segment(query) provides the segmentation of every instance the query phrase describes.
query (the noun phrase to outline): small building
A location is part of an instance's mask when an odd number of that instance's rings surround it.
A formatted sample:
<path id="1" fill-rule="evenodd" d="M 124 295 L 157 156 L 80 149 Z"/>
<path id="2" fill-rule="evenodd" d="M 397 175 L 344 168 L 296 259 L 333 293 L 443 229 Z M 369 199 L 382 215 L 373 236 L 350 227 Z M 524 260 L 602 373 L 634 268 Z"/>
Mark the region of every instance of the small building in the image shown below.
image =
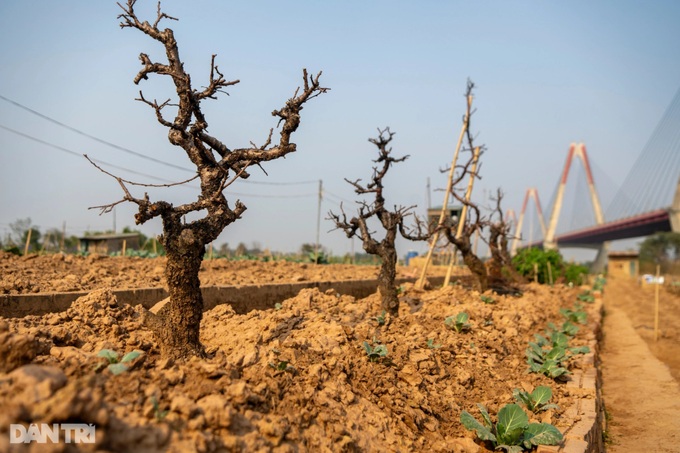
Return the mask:
<path id="1" fill-rule="evenodd" d="M 608 269 L 607 267 L 608 276 L 619 277 L 630 277 L 637 278 L 639 274 L 639 253 L 634 251 L 624 251 L 620 252 L 610 252 L 608 255 Z"/>
<path id="2" fill-rule="evenodd" d="M 457 226 L 459 220 L 462 213 L 462 206 L 453 206 L 449 205 L 448 209 L 447 218 L 444 219 L 445 225 L 452 227 Z M 442 209 L 441 205 L 440 207 L 436 207 L 428 209 L 428 225 L 432 228 L 436 227 L 439 221 L 441 215 Z"/>
<path id="3" fill-rule="evenodd" d="M 78 238 L 80 243 L 80 252 L 88 252 L 92 254 L 109 254 L 122 251 L 124 243 L 127 250 L 140 248 L 140 237 L 139 233 L 124 233 L 120 234 L 102 234 L 82 237 Z"/>

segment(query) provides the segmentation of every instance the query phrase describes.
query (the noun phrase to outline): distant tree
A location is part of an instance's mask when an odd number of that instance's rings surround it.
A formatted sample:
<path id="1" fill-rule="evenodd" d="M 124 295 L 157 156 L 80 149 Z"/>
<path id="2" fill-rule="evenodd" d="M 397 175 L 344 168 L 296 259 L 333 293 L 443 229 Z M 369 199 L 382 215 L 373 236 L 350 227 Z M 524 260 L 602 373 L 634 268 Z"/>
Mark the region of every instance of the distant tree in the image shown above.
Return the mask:
<path id="1" fill-rule="evenodd" d="M 379 156 L 374 162 L 382 167 L 374 167 L 371 182 L 364 185 L 360 184 L 361 179 L 354 181 L 344 179 L 355 188 L 355 193 L 359 195 L 374 194 L 374 202 L 368 203 L 361 201 L 358 214 L 349 221 L 341 205 L 342 216 L 329 212 L 329 218 L 334 221 L 336 227 L 343 230 L 348 238 L 357 237 L 362 240 L 363 249 L 369 254 L 379 256 L 382 261 L 378 281 L 378 287 L 382 300 L 382 309 L 394 316 L 398 316 L 399 302 L 397 289 L 395 284 L 396 274 L 397 254 L 395 243 L 398 234 L 409 240 L 416 241 L 425 240 L 430 237 L 430 233 L 426 231 L 423 225 L 411 211 L 415 206 L 407 207 L 395 207 L 395 211 L 389 211 L 385 206 L 384 188 L 383 180 L 392 164 L 405 161 L 409 156 L 395 158 L 391 156 L 392 147 L 388 147 L 395 134 L 388 128 L 382 130 L 378 129 L 379 135 L 377 139 L 369 139 L 378 149 Z M 369 230 L 368 222 L 371 218 L 377 219 L 386 233 L 381 241 L 373 238 L 374 232 Z M 405 219 L 412 214 L 416 220 L 415 229 L 409 229 L 404 225 Z"/>
<path id="2" fill-rule="evenodd" d="M 222 243 L 217 249 L 218 254 L 223 257 L 228 257 L 231 253 L 231 251 L 228 243 Z"/>
<path id="3" fill-rule="evenodd" d="M 318 252 L 317 249 L 316 244 L 309 243 L 305 243 L 301 245 L 300 254 L 302 258 L 314 263 L 319 264 L 328 264 L 329 260 L 328 252 L 326 248 L 319 244 Z"/>
<path id="4" fill-rule="evenodd" d="M 662 272 L 667 272 L 671 269 L 672 263 L 680 260 L 680 233 L 670 232 L 661 232 L 648 237 L 640 244 L 639 255 L 641 270 L 648 272 L 654 272 L 657 264 L 661 267 Z"/>
<path id="5" fill-rule="evenodd" d="M 235 255 L 238 256 L 242 257 L 248 255 L 248 250 L 246 246 L 243 242 L 240 242 L 237 246 L 236 250 L 235 251 Z"/>
<path id="6" fill-rule="evenodd" d="M 23 219 L 18 219 L 10 223 L 9 226 L 11 233 L 7 239 L 8 245 L 21 246 L 23 251 L 23 247 L 26 241 L 27 235 L 28 230 L 32 228 L 32 223 L 31 218 L 27 218 Z"/>
<path id="7" fill-rule="evenodd" d="M 168 138 L 171 144 L 182 149 L 195 167 L 200 184 L 200 193 L 195 201 L 177 206 L 164 200 L 152 202 L 147 194 L 140 198 L 132 195 L 127 186 L 135 183 L 107 173 L 116 179 L 125 194 L 121 201 L 98 207 L 109 213 L 117 204 L 127 201 L 139 205 L 135 220 L 139 225 L 157 217 L 162 218 L 163 233 L 159 238 L 167 253 L 166 279 L 171 300 L 155 315 L 149 313 L 145 321 L 147 326 L 151 328 L 164 356 L 174 358 L 205 355 L 199 336 L 203 305 L 198 274 L 207 245 L 215 240 L 226 226 L 241 218 L 247 207 L 238 200 L 230 206 L 223 191 L 237 179 L 249 177 L 247 169 L 284 156 L 296 151 L 296 144 L 290 140 L 300 124 L 303 105 L 328 89 L 320 87 L 320 74 L 311 77 L 303 69 L 303 84 L 281 109 L 272 112 L 282 126 L 278 140 L 272 141 L 273 128 L 263 145 L 236 149 L 229 147 L 208 132 L 208 123 L 202 109 L 202 101 L 213 99 L 227 87 L 237 84 L 239 80 L 227 81 L 212 58 L 207 86 L 195 89 L 180 57 L 179 49 L 172 30 L 158 28 L 163 20 L 178 20 L 159 10 L 153 23 L 139 20 L 134 9 L 136 0 L 128 0 L 119 16 L 121 28 L 131 28 L 140 31 L 163 46 L 167 62 L 155 62 L 145 53 L 139 54 L 142 68 L 134 79 L 135 85 L 154 75 L 169 77 L 174 85 L 177 97 L 176 101 L 167 100 L 161 103 L 147 99 L 141 91 L 138 100 L 152 108 L 159 123 L 168 129 Z M 185 222 L 187 215 L 193 212 L 204 214 L 201 219 Z M 166 110 L 169 106 L 173 119 L 166 118 Z"/>
<path id="8" fill-rule="evenodd" d="M 315 244 L 309 243 L 303 243 L 300 248 L 300 253 L 304 256 L 306 256 L 315 252 L 316 246 Z"/>
<path id="9" fill-rule="evenodd" d="M 48 252 L 55 252 L 60 250 L 62 239 L 62 231 L 57 228 L 48 228 L 45 232 L 41 245 L 41 250 Z"/>

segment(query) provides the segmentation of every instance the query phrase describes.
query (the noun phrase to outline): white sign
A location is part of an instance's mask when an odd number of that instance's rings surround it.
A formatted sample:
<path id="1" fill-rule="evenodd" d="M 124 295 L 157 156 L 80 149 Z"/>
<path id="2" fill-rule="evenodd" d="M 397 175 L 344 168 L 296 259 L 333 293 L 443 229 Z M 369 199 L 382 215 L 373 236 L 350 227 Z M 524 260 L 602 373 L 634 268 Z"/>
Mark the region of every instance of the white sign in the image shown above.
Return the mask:
<path id="1" fill-rule="evenodd" d="M 27 427 L 21 424 L 10 424 L 10 443 L 49 443 L 59 443 L 63 441 L 65 443 L 95 443 L 95 424 L 61 423 L 48 424 L 44 423 L 38 424 L 33 423 Z"/>

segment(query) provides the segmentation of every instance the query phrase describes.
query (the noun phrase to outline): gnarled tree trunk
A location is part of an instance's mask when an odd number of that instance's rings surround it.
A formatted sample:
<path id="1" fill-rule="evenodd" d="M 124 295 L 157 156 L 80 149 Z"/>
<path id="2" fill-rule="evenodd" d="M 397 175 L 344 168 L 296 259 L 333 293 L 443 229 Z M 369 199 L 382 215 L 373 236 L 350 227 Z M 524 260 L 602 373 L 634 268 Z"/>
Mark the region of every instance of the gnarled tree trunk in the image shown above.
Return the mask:
<path id="1" fill-rule="evenodd" d="M 359 237 L 366 252 L 380 257 L 382 262 L 378 278 L 378 289 L 381 296 L 381 309 L 393 316 L 398 316 L 399 306 L 398 292 L 395 284 L 396 276 L 396 267 L 398 259 L 395 245 L 398 232 L 405 239 L 416 241 L 430 238 L 430 232 L 423 232 L 423 224 L 416 218 L 416 232 L 408 231 L 404 224 L 404 220 L 412 208 L 395 207 L 395 211 L 388 211 L 385 206 L 383 179 L 392 164 L 404 161 L 408 156 L 394 158 L 390 156 L 391 148 L 387 148 L 395 134 L 387 128 L 379 131 L 379 138 L 368 140 L 377 146 L 379 151 L 379 158 L 373 162 L 382 163 L 382 168 L 374 167 L 372 181 L 365 185 L 358 184 L 360 180 L 354 181 L 345 180 L 355 187 L 355 192 L 360 195 L 370 193 L 375 194 L 375 200 L 369 205 L 363 201 L 358 214 L 349 221 L 343 210 L 342 217 L 331 212 L 328 214 L 338 228 L 343 229 L 348 238 Z M 376 217 L 385 231 L 385 237 L 380 241 L 374 239 L 367 225 L 367 220 L 372 217 Z"/>
<path id="2" fill-rule="evenodd" d="M 395 228 L 386 233 L 385 245 L 379 247 L 378 252 L 382 262 L 378 278 L 378 289 L 381 296 L 381 309 L 393 316 L 398 316 L 399 304 L 398 292 L 395 284 L 396 276 L 396 267 L 398 259 L 395 244 L 397 228 L 395 224 Z"/>
<path id="3" fill-rule="evenodd" d="M 123 200 L 99 208 L 108 213 L 118 204 L 125 201 L 136 203 L 139 208 L 135 218 L 137 225 L 160 216 L 163 221 L 163 234 L 160 239 L 167 252 L 166 277 L 171 300 L 156 314 L 148 313 L 146 320 L 155 335 L 164 356 L 178 358 L 205 354 L 199 338 L 203 307 L 199 276 L 199 272 L 206 245 L 216 239 L 225 227 L 237 220 L 247 208 L 237 200 L 231 208 L 224 195 L 224 189 L 238 179 L 248 177 L 247 167 L 279 158 L 296 151 L 296 144 L 290 140 L 300 123 L 300 112 L 307 101 L 329 90 L 319 85 L 320 72 L 316 77 L 310 77 L 303 69 L 303 87 L 297 89 L 281 109 L 271 112 L 282 124 L 279 141 L 272 143 L 273 128 L 263 145 L 236 149 L 230 148 L 208 133 L 208 123 L 201 109 L 201 101 L 214 98 L 227 87 L 237 84 L 239 80 L 227 81 L 215 63 L 215 54 L 211 61 L 209 83 L 202 91 L 194 89 L 181 61 L 178 46 L 171 28 L 159 29 L 159 23 L 165 19 L 176 20 L 161 11 L 159 4 L 156 22 L 140 21 L 137 17 L 134 8 L 136 0 L 129 0 L 122 6 L 121 27 L 137 29 L 164 46 L 167 63 L 155 62 L 146 54 L 140 54 L 142 68 L 133 81 L 137 84 L 151 75 L 169 76 L 174 84 L 178 102 L 172 105 L 169 99 L 162 103 L 145 99 L 141 91 L 138 100 L 153 108 L 159 123 L 168 129 L 168 139 L 171 144 L 182 149 L 196 168 L 196 177 L 200 180 L 201 192 L 195 201 L 177 206 L 164 201 L 151 202 L 147 194 L 142 198 L 133 198 L 125 184 L 145 185 L 124 180 L 98 168 L 116 179 L 125 193 Z M 184 223 L 186 215 L 194 212 L 205 213 L 203 218 Z M 174 119 L 165 119 L 164 110 L 168 106 L 176 107 Z"/>
<path id="4" fill-rule="evenodd" d="M 205 251 L 205 245 L 196 236 L 191 229 L 182 229 L 181 225 L 177 225 L 173 234 L 164 233 L 163 242 L 167 256 L 165 274 L 171 302 L 162 307 L 153 321 L 148 322 L 161 348 L 162 356 L 185 357 L 196 355 L 200 356 L 204 355 L 204 349 L 199 338 L 203 307 L 203 301 L 200 286 L 199 273 L 201 264 Z"/>

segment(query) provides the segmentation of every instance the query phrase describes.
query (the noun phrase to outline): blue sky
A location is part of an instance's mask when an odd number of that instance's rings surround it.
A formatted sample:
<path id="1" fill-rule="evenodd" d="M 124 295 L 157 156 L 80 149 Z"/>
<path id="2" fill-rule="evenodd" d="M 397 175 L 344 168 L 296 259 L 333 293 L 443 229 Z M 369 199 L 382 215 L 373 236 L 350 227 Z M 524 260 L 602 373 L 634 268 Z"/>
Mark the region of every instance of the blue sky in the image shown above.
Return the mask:
<path id="1" fill-rule="evenodd" d="M 226 95 L 204 105 L 211 132 L 232 148 L 263 142 L 275 122 L 269 113 L 282 105 L 300 83 L 302 67 L 323 72 L 322 83 L 333 90 L 309 103 L 302 112 L 302 124 L 294 138 L 299 151 L 265 166 L 268 176 L 254 169 L 251 182 L 229 187 L 248 207 L 243 219 L 228 227 L 216 243 L 257 243 L 274 250 L 293 251 L 316 237 L 318 179 L 323 180 L 322 218 L 342 200 L 351 214 L 353 191 L 343 179 L 369 178 L 376 149 L 366 140 L 387 125 L 395 132 L 394 155 L 410 154 L 408 161 L 393 168 L 387 180 L 388 204 L 417 205 L 421 213 L 427 204 L 426 183 L 430 177 L 432 204 L 440 204 L 446 176 L 439 171 L 449 164 L 464 112 L 464 90 L 468 77 L 477 84 L 473 125 L 479 143 L 487 146 L 476 194 L 479 200 L 499 186 L 506 192 L 504 207 L 519 210 L 527 186 L 537 186 L 546 211 L 571 142 L 584 142 L 607 191 L 615 191 L 633 165 L 680 85 L 680 3 L 675 1 L 496 1 L 474 2 L 450 1 L 237 2 L 164 0 L 162 9 L 180 21 L 161 23 L 174 29 L 184 61 L 195 85 L 205 85 L 213 52 L 226 79 L 241 79 Z M 114 1 L 6 0 L 0 3 L 0 95 L 101 139 L 181 167 L 191 166 L 182 151 L 171 146 L 150 108 L 134 100 L 141 88 L 147 97 L 163 100 L 174 94 L 168 81 L 155 77 L 135 87 L 132 80 L 139 69 L 138 54 L 145 51 L 155 60 L 163 56 L 160 46 L 136 30 L 118 28 L 119 9 Z M 11 221 L 29 216 L 40 228 L 59 227 L 65 221 L 70 234 L 113 228 L 113 217 L 87 208 L 121 199 L 118 184 L 82 159 L 0 128 L 0 233 L 4 236 Z M 174 181 L 185 179 L 190 173 L 155 164 L 88 139 L 0 100 L 0 125 L 116 165 Z M 321 244 L 337 254 L 350 251 L 351 242 L 328 221 L 321 220 Z M 193 200 L 197 190 L 182 188 L 149 191 L 152 197 L 179 203 Z M 133 226 L 134 204 L 116 208 L 116 227 Z M 136 10 L 141 18 L 155 19 L 156 1 L 140 0 Z M 161 233 L 159 220 L 139 227 L 148 235 Z M 402 242 L 399 250 L 425 250 L 425 245 Z M 145 182 L 155 181 L 117 170 L 122 177 Z"/>

